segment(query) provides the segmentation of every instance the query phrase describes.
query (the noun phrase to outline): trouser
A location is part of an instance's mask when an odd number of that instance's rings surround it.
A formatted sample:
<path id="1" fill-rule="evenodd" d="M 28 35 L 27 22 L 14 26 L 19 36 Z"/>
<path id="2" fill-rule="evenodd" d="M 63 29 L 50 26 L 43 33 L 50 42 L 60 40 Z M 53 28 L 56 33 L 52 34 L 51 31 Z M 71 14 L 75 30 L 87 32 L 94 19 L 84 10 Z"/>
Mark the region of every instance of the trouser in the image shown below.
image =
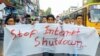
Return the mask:
<path id="1" fill-rule="evenodd" d="M 42 54 L 44 55 L 42 56 L 77 56 L 74 54 L 55 54 L 46 52 Z"/>
<path id="2" fill-rule="evenodd" d="M 42 56 L 55 56 L 53 55 L 55 54 L 46 52 L 42 54 L 44 55 Z"/>

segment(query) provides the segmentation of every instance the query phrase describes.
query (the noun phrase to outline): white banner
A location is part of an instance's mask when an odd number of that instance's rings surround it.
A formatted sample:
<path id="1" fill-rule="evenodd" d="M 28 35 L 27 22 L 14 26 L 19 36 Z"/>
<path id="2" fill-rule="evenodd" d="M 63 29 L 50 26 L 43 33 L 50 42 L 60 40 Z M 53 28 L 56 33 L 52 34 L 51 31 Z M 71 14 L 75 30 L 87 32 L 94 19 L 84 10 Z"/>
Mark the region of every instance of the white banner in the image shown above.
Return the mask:
<path id="1" fill-rule="evenodd" d="M 95 29 L 94 28 L 82 27 L 77 26 L 73 25 L 67 25 L 51 24 L 37 24 L 35 25 L 20 25 L 10 26 L 6 26 L 4 30 L 4 56 L 25 56 L 37 54 L 45 52 L 54 53 L 61 53 L 76 54 L 80 54 L 92 56 L 95 56 L 97 49 L 99 41 L 99 37 Z"/>

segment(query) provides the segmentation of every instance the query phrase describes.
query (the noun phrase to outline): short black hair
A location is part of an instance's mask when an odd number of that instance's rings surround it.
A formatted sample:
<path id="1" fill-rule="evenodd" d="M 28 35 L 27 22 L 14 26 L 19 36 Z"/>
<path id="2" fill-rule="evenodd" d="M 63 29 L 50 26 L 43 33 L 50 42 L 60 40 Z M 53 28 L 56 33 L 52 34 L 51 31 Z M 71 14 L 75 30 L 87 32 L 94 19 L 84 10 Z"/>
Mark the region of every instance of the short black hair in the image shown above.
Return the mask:
<path id="1" fill-rule="evenodd" d="M 31 17 L 28 13 L 27 15 L 26 13 L 25 18 L 27 18 Z"/>
<path id="2" fill-rule="evenodd" d="M 47 18 L 47 16 L 42 16 L 42 20 L 44 18 Z"/>
<path id="3" fill-rule="evenodd" d="M 13 18 L 16 23 L 16 16 L 14 14 L 10 14 L 6 17 L 5 22 L 5 24 L 9 24 L 6 22 L 11 18 Z"/>
<path id="4" fill-rule="evenodd" d="M 81 16 L 82 17 L 84 16 L 80 14 L 78 15 L 76 15 L 76 20 L 77 18 L 77 17 Z"/>
<path id="5" fill-rule="evenodd" d="M 16 21 L 17 23 L 21 20 L 17 18 Z"/>
<path id="6" fill-rule="evenodd" d="M 41 19 L 40 17 L 39 23 L 42 23 L 43 18 L 48 18 L 45 16 L 41 16 Z"/>
<path id="7" fill-rule="evenodd" d="M 51 15 L 47 15 L 47 19 L 48 21 L 49 17 L 52 17 L 54 21 L 55 19 L 54 15 L 50 14 Z"/>
<path id="8" fill-rule="evenodd" d="M 67 19 L 71 19 L 67 16 L 63 18 L 63 21 Z"/>

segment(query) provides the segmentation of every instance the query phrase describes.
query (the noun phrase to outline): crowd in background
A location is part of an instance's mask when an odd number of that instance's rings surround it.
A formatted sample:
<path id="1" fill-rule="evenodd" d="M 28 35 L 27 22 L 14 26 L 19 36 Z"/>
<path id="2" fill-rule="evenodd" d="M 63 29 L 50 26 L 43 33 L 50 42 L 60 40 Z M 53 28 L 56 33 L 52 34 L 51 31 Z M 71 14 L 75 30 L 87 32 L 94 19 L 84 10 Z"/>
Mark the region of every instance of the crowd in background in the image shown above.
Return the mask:
<path id="1" fill-rule="evenodd" d="M 9 14 L 2 20 L 0 20 L 0 40 L 4 39 L 3 38 L 4 31 L 3 28 L 7 25 L 12 25 L 25 24 L 32 24 L 33 25 L 37 23 L 50 23 L 48 24 L 53 23 L 53 24 L 56 23 L 63 25 L 61 24 L 67 24 L 74 25 L 83 26 L 83 16 L 82 15 L 78 15 L 74 18 L 69 18 L 71 17 L 65 16 L 64 18 L 57 16 L 56 18 L 54 15 L 50 14 L 51 15 L 37 17 L 27 14 L 23 15 L 25 16 L 17 15 L 16 15 L 12 13 L 13 14 Z"/>
<path id="2" fill-rule="evenodd" d="M 67 16 L 63 18 L 58 16 L 56 18 L 55 16 L 51 14 L 46 16 L 37 17 L 27 14 L 23 16 L 12 14 L 10 14 L 6 16 L 4 20 L 0 20 L 0 36 L 3 37 L 3 33 L 4 35 L 3 31 L 3 27 L 5 27 L 7 25 L 14 25 L 18 24 L 16 25 L 21 24 L 32 24 L 33 25 L 37 23 L 50 23 L 48 24 L 53 23 L 58 23 L 62 25 L 63 24 L 70 24 L 74 25 L 83 26 L 83 16 L 82 15 L 78 15 L 73 19 Z M 4 39 L 2 38 L 0 38 L 0 39 Z"/>
<path id="3" fill-rule="evenodd" d="M 55 18 L 55 16 L 51 14 L 46 16 L 36 17 L 32 16 L 28 14 L 26 14 L 26 15 L 22 17 L 23 16 L 16 16 L 13 14 L 9 14 L 4 21 L 4 24 L 9 25 L 22 24 L 33 24 L 31 25 L 38 23 L 54 23 L 67 24 L 71 24 L 81 26 L 83 25 L 83 16 L 82 15 L 78 15 L 73 19 L 70 18 L 66 16 L 67 17 L 62 18 L 58 16 Z"/>

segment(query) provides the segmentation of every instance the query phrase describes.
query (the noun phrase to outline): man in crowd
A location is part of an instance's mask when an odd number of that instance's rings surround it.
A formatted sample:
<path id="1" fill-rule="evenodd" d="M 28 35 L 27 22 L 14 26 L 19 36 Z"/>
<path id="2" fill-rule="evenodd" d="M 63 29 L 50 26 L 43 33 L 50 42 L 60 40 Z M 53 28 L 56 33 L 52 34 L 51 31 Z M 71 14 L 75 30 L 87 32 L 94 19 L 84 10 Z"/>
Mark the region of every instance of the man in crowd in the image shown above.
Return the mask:
<path id="1" fill-rule="evenodd" d="M 77 15 L 76 18 L 76 23 L 78 26 L 82 26 L 83 24 L 83 16 L 81 15 Z"/>
<path id="2" fill-rule="evenodd" d="M 56 20 L 54 16 L 55 15 L 47 15 L 47 23 L 55 23 L 56 21 Z"/>
<path id="3" fill-rule="evenodd" d="M 70 21 L 69 17 L 65 17 L 63 20 L 64 25 L 65 24 L 69 24 L 70 22 Z"/>

